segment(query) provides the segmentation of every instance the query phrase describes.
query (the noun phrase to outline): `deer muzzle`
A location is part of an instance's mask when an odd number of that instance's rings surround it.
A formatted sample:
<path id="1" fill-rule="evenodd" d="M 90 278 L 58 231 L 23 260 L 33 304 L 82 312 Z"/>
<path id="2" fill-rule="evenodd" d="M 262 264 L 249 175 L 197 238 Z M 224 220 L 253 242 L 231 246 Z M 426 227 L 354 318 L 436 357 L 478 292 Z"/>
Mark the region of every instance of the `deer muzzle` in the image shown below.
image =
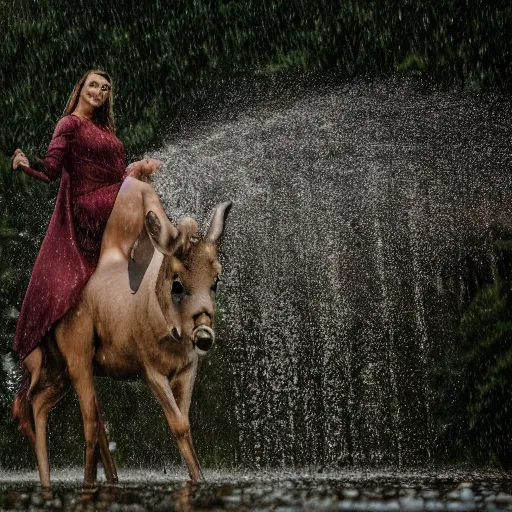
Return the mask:
<path id="1" fill-rule="evenodd" d="M 213 330 L 209 327 L 202 325 L 196 328 L 193 332 L 193 344 L 196 351 L 199 355 L 203 355 L 207 353 L 211 348 L 215 340 L 215 335 Z"/>

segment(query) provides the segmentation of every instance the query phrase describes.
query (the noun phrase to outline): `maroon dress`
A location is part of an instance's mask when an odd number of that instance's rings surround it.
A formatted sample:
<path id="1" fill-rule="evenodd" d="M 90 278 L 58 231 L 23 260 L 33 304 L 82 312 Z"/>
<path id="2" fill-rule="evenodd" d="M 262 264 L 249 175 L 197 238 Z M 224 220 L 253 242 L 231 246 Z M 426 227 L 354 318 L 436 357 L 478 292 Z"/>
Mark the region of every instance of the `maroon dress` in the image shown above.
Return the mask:
<path id="1" fill-rule="evenodd" d="M 77 299 L 97 265 L 101 244 L 102 235 L 125 174 L 125 152 L 122 143 L 108 128 L 100 127 L 91 121 L 69 115 L 62 118 L 58 123 L 44 161 L 44 172 L 39 172 L 27 167 L 23 167 L 24 172 L 45 182 L 61 179 L 55 207 L 47 232 L 34 266 L 17 325 L 15 336 L 14 349 L 21 359 L 25 358 L 39 343 L 50 327 L 66 313 Z"/>

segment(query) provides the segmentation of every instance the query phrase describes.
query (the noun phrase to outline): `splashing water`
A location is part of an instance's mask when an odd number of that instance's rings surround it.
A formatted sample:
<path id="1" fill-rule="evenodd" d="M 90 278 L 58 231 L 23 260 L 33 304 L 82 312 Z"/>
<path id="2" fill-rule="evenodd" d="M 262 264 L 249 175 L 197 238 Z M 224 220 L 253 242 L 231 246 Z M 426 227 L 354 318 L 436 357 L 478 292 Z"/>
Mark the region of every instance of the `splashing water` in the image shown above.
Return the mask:
<path id="1" fill-rule="evenodd" d="M 489 228 L 510 219 L 511 193 L 510 104 L 495 98 L 481 100 L 434 90 L 425 93 L 405 81 L 343 85 L 299 93 L 294 98 L 276 92 L 240 107 L 234 99 L 211 118 L 175 135 L 156 157 L 164 161 L 165 169 L 154 181 L 171 217 L 192 214 L 204 225 L 214 204 L 227 198 L 235 202 L 221 246 L 224 271 L 219 307 L 221 346 L 206 372 L 223 381 L 221 406 L 210 412 L 209 423 L 224 426 L 234 437 L 229 440 L 237 464 L 334 465 L 350 462 L 399 464 L 430 461 L 436 438 L 436 395 L 430 376 L 432 364 L 453 338 L 453 304 L 467 293 L 458 278 L 466 252 L 483 249 L 484 259 L 493 259 L 488 244 Z"/>
<path id="2" fill-rule="evenodd" d="M 510 223 L 511 185 L 510 167 L 511 103 L 498 97 L 477 98 L 430 89 L 426 91 L 407 81 L 297 88 L 276 86 L 248 99 L 239 91 L 202 120 L 174 135 L 156 156 L 166 163 L 154 182 L 171 218 L 193 214 L 205 227 L 214 204 L 230 198 L 234 203 L 221 244 L 223 279 L 218 291 L 216 321 L 219 344 L 204 361 L 198 375 L 191 422 L 198 453 L 205 467 L 263 468 L 271 466 L 326 475 L 332 468 L 349 464 L 406 466 L 435 461 L 441 431 L 439 409 L 452 407 L 435 384 L 436 363 L 451 351 L 458 314 L 470 297 L 471 273 L 466 267 L 468 257 L 494 272 L 496 264 L 491 229 Z M 6 357 L 2 363 L 7 376 L 16 374 L 14 362 Z M 170 442 L 168 428 L 161 422 L 162 436 Z M 175 479 L 181 482 L 185 475 L 180 469 Z M 15 390 L 15 377 L 5 383 Z M 80 483 L 80 470 L 73 478 Z"/>

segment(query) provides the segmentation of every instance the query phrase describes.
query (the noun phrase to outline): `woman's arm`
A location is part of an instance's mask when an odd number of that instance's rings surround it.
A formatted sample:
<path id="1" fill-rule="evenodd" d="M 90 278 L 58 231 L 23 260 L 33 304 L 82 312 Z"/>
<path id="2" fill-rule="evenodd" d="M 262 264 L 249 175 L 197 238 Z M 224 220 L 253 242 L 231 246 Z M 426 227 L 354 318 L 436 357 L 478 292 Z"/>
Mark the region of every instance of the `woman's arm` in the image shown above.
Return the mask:
<path id="1" fill-rule="evenodd" d="M 59 121 L 55 130 L 44 161 L 44 168 L 42 172 L 36 170 L 30 167 L 30 163 L 21 150 L 17 149 L 14 154 L 13 161 L 13 169 L 20 169 L 26 174 L 46 183 L 56 180 L 60 177 L 64 160 L 68 152 L 70 145 L 73 140 L 80 121 L 76 116 L 66 116 Z"/>
<path id="2" fill-rule="evenodd" d="M 45 174 L 41 172 L 35 170 L 31 168 L 28 160 L 21 149 L 16 149 L 13 158 L 12 166 L 14 170 L 21 170 L 26 174 L 37 179 L 46 183 L 49 183 L 50 181 L 49 177 Z"/>

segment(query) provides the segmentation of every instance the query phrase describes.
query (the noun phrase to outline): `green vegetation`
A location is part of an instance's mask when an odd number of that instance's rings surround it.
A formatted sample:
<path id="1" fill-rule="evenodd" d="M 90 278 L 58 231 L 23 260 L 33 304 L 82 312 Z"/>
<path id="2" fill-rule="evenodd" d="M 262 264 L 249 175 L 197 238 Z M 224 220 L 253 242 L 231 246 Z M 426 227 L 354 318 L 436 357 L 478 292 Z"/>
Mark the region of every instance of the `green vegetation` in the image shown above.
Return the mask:
<path id="1" fill-rule="evenodd" d="M 390 0 L 366 2 L 356 1 L 343 2 L 294 0 L 255 1 L 251 0 L 194 0 L 142 2 L 125 0 L 114 4 L 97 0 L 86 2 L 73 0 L 60 7 L 52 1 L 15 0 L 3 8 L 1 27 L 4 38 L 0 68 L 2 80 L 2 100 L 0 107 L 3 123 L 0 146 L 6 156 L 21 142 L 28 149 L 42 153 L 74 83 L 85 69 L 99 66 L 109 70 L 115 78 L 119 133 L 130 153 L 140 152 L 160 135 L 159 129 L 177 114 L 186 102 L 214 83 L 238 74 L 277 73 L 300 70 L 337 70 L 344 77 L 388 75 L 395 72 L 419 71 L 470 87 L 496 87 L 506 90 L 512 84 L 511 41 L 505 36 L 512 24 L 512 6 L 507 2 L 449 0 L 439 3 L 405 0 L 398 5 Z"/>
<path id="2" fill-rule="evenodd" d="M 512 461 L 512 439 L 509 432 L 512 419 L 511 399 L 512 391 L 512 230 L 508 229 L 499 234 L 494 245 L 493 256 L 496 266 L 492 269 L 481 267 L 476 271 L 476 267 L 470 270 L 466 280 L 480 283 L 467 304 L 458 304 L 458 310 L 453 319 L 459 318 L 458 326 L 454 325 L 452 339 L 443 344 L 433 362 L 433 385 L 439 395 L 438 401 L 439 409 L 436 413 L 438 426 L 438 455 L 441 460 L 452 462 L 460 461 L 462 456 L 466 460 L 478 465 L 495 463 L 509 469 Z"/>
<path id="3" fill-rule="evenodd" d="M 462 397 L 466 404 L 468 432 L 478 450 L 478 456 L 485 457 L 489 452 L 494 454 L 501 462 L 509 467 L 512 461 L 512 440 L 510 436 L 510 425 L 512 421 L 512 411 L 510 407 L 512 400 L 512 299 L 510 291 L 510 283 L 505 284 L 501 279 L 480 292 L 463 318 L 461 326 L 463 342 Z"/>
<path id="4" fill-rule="evenodd" d="M 512 336 L 512 274 L 510 266 L 512 262 L 512 233 L 508 233 L 496 246 L 501 264 L 496 280 L 479 291 L 462 318 L 460 328 L 460 380 L 459 401 L 464 407 L 460 425 L 474 450 L 474 455 L 477 460 L 486 460 L 491 453 L 506 468 L 512 467 L 512 439 L 510 435 L 510 425 L 512 421 Z"/>

